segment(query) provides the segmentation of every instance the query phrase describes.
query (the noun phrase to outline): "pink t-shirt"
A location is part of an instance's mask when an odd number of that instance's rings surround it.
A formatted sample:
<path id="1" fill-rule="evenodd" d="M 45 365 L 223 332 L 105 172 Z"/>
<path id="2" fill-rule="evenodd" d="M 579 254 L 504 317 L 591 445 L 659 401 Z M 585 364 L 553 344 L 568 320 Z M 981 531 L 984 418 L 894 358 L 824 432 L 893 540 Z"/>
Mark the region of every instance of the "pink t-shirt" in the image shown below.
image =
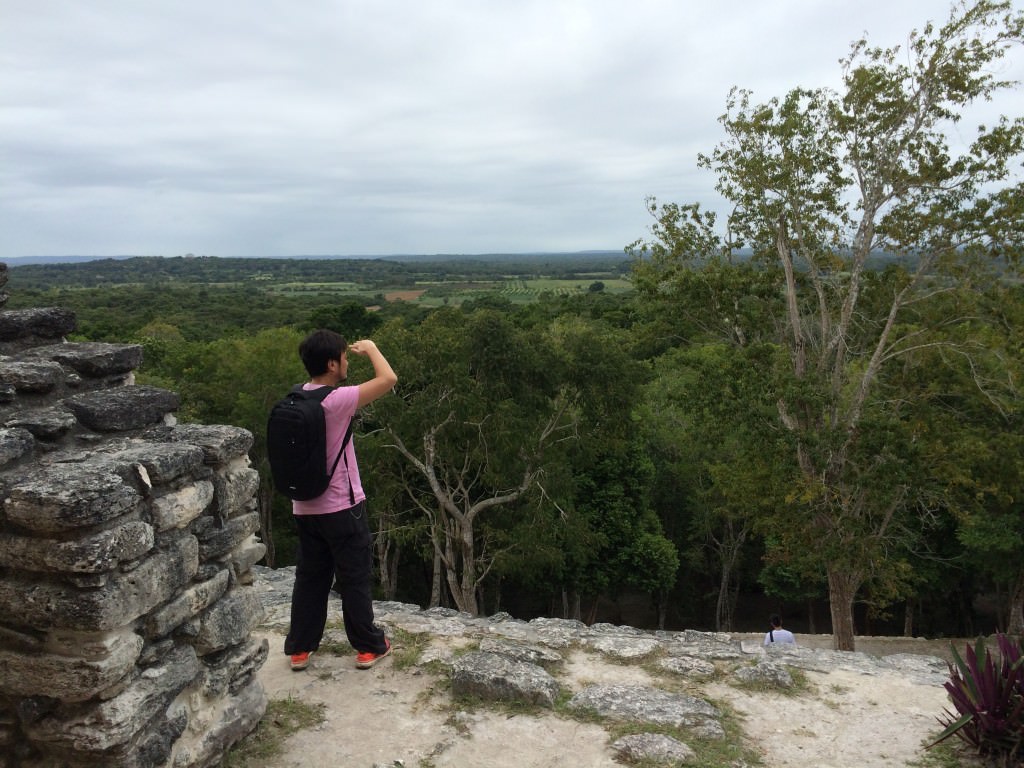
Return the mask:
<path id="1" fill-rule="evenodd" d="M 293 514 L 298 515 L 312 515 L 333 513 L 353 506 L 366 499 L 361 485 L 354 446 L 354 439 L 350 439 L 345 449 L 345 453 L 338 462 L 328 489 L 320 497 L 305 501 L 293 501 Z M 328 472 L 338 454 L 341 442 L 358 405 L 358 386 L 342 386 L 330 393 L 322 402 L 326 418 L 326 447 Z M 305 383 L 304 389 L 316 389 L 319 385 Z"/>

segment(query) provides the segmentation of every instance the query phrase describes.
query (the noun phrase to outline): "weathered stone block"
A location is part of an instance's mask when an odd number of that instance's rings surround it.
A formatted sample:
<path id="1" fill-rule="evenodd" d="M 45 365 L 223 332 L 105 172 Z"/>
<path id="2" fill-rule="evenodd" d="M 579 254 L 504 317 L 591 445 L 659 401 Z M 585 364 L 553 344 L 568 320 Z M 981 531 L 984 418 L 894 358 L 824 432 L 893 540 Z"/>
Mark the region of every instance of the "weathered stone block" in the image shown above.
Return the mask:
<path id="1" fill-rule="evenodd" d="M 64 369 L 57 363 L 43 361 L 33 362 L 11 361 L 0 361 L 0 380 L 13 385 L 17 391 L 32 393 L 48 393 L 64 380 Z"/>
<path id="2" fill-rule="evenodd" d="M 117 574 L 101 587 L 94 589 L 78 589 L 70 585 L 54 583 L 41 583 L 19 574 L 7 574 L 0 578 L 0 614 L 9 616 L 26 626 L 42 629 L 62 627 L 91 631 L 112 630 L 128 624 L 168 600 L 191 580 L 198 567 L 198 543 L 193 536 L 184 536 L 165 550 L 155 553 L 130 572 Z"/>
<path id="3" fill-rule="evenodd" d="M 716 672 L 715 666 L 709 661 L 698 657 L 684 656 L 673 656 L 659 660 L 658 665 L 661 669 L 696 680 L 703 680 L 712 678 Z"/>
<path id="4" fill-rule="evenodd" d="M 13 746 L 15 742 L 16 727 L 18 720 L 15 712 L 5 706 L 0 705 L 0 755 L 10 755 L 13 750 Z M 4 765 L 1 761 L 0 765 Z"/>
<path id="5" fill-rule="evenodd" d="M 671 692 L 649 686 L 633 685 L 591 685 L 576 693 L 568 703 L 568 707 L 573 710 L 592 711 L 602 716 L 615 719 L 651 723 L 673 727 L 695 727 L 705 725 L 709 721 L 717 721 L 722 714 L 705 700 L 684 694 Z"/>
<path id="6" fill-rule="evenodd" d="M 152 638 L 165 636 L 182 623 L 196 615 L 208 607 L 225 593 L 230 583 L 230 574 L 225 570 L 221 570 L 212 578 L 188 589 L 167 605 L 151 614 L 146 621 L 147 637 Z"/>
<path id="7" fill-rule="evenodd" d="M 266 641 L 253 642 L 249 635 L 264 611 L 251 586 L 238 588 L 239 580 L 266 551 L 252 536 L 258 476 L 249 463 L 253 434 L 239 427 L 190 425 L 177 429 L 171 414 L 181 405 L 176 392 L 134 384 L 133 372 L 142 361 L 141 345 L 62 342 L 75 327 L 74 313 L 61 308 L 0 313 L 0 497 L 4 504 L 0 520 L 0 660 L 0 768 L 157 768 L 205 768 L 217 764 L 229 747 L 255 727 L 266 708 L 266 697 L 255 675 L 269 653 Z M 204 531 L 204 553 L 211 557 L 201 565 L 196 530 Z M 6 265 L 0 264 L 0 287 L 7 281 Z"/>
<path id="8" fill-rule="evenodd" d="M 15 310 L 6 310 L 0 314 L 0 342 L 10 342 L 42 339 L 51 340 L 58 339 L 74 331 L 76 327 L 76 319 L 74 313 L 67 309 L 50 307 Z"/>
<path id="9" fill-rule="evenodd" d="M 100 637 L 76 636 L 77 643 L 71 647 L 59 642 L 48 643 L 46 649 L 60 651 L 28 654 L 0 649 L 0 693 L 15 696 L 31 696 L 44 695 L 70 702 L 87 700 L 108 688 L 133 670 L 143 645 L 142 638 L 128 629 Z"/>
<path id="10" fill-rule="evenodd" d="M 252 446 L 254 438 L 251 432 L 240 427 L 220 425 L 179 424 L 168 430 L 165 434 L 161 434 L 160 439 L 176 442 L 183 442 L 197 445 L 203 448 L 207 465 L 225 465 L 233 458 L 246 456 Z"/>
<path id="11" fill-rule="evenodd" d="M 25 352 L 20 356 L 24 359 L 34 358 L 52 360 L 67 366 L 85 376 L 96 378 L 133 371 L 141 364 L 143 356 L 143 346 L 136 344 L 119 344 L 95 342 L 71 342 L 61 344 L 40 346 Z"/>
<path id="12" fill-rule="evenodd" d="M 28 430 L 21 428 L 0 429 L 0 467 L 26 456 L 32 452 L 34 445 L 34 440 L 32 435 Z"/>
<path id="13" fill-rule="evenodd" d="M 0 625 L 0 646 L 12 650 L 16 650 L 20 652 L 40 652 L 43 648 L 43 640 L 40 633 L 32 632 L 22 632 Z"/>
<path id="14" fill-rule="evenodd" d="M 481 640 L 479 647 L 481 652 L 498 654 L 512 660 L 540 666 L 548 669 L 560 666 L 564 663 L 564 657 L 556 651 L 537 645 L 525 645 L 496 638 L 486 637 Z"/>
<path id="15" fill-rule="evenodd" d="M 205 671 L 204 683 L 196 688 L 196 697 L 193 703 L 193 709 L 198 710 L 202 708 L 201 698 L 211 699 L 235 693 L 249 683 L 266 661 L 269 654 L 269 642 L 265 638 L 258 641 L 251 639 L 244 643 L 231 647 L 220 653 L 209 654 L 201 658 Z"/>
<path id="16" fill-rule="evenodd" d="M 42 533 L 62 532 L 105 523 L 135 510 L 141 499 L 137 491 L 128 485 L 116 474 L 77 464 L 60 464 L 43 468 L 28 479 L 14 485 L 5 504 L 7 517 L 12 521 L 30 530 Z"/>
<path id="17" fill-rule="evenodd" d="M 236 577 L 240 577 L 250 571 L 251 567 L 264 558 L 267 551 L 266 545 L 254 537 L 250 538 L 231 551 L 229 563 Z"/>
<path id="18" fill-rule="evenodd" d="M 177 646 L 159 665 L 143 670 L 123 692 L 108 700 L 82 705 L 62 706 L 52 713 L 24 726 L 29 738 L 54 750 L 72 755 L 79 759 L 92 757 L 98 765 L 110 765 L 126 754 L 156 717 L 163 715 L 171 702 L 199 673 L 200 665 L 193 649 L 188 646 Z"/>
<path id="19" fill-rule="evenodd" d="M 128 386 L 115 389 L 98 391 L 77 395 L 64 401 L 86 427 L 99 432 L 123 431 L 142 428 L 162 422 L 166 414 L 176 411 L 180 405 L 180 397 L 175 393 L 164 389 L 147 386 Z"/>
<path id="20" fill-rule="evenodd" d="M 172 768 L 187 768 L 193 766 L 217 766 L 228 749 L 256 727 L 267 708 L 267 696 L 261 683 L 254 679 L 234 697 L 219 699 L 210 703 L 202 713 L 203 717 L 193 717 L 188 730 L 175 746 Z"/>
<path id="21" fill-rule="evenodd" d="M 196 526 L 195 532 L 199 540 L 200 552 L 200 558 L 204 562 L 220 558 L 233 550 L 259 529 L 259 516 L 256 512 L 230 519 L 223 527 L 216 527 L 211 520 L 204 520 Z"/>
<path id="22" fill-rule="evenodd" d="M 110 455 L 113 460 L 130 464 L 140 464 L 145 467 L 150 482 L 154 485 L 168 484 L 179 478 L 197 475 L 204 469 L 204 456 L 201 448 L 193 445 L 161 443 L 137 440 L 128 446 Z"/>
<path id="23" fill-rule="evenodd" d="M 559 691 L 559 684 L 547 671 L 533 664 L 513 660 L 507 657 L 492 653 L 480 652 L 471 652 L 457 658 L 452 669 L 452 694 L 473 696 L 492 701 L 499 700 L 553 707 Z"/>
<path id="24" fill-rule="evenodd" d="M 29 411 L 6 420 L 5 425 L 9 427 L 22 427 L 41 440 L 56 440 L 68 433 L 77 425 L 77 420 L 73 414 L 60 406 Z"/>
<path id="25" fill-rule="evenodd" d="M 250 587 L 241 587 L 224 596 L 201 615 L 199 633 L 195 640 L 196 653 L 202 656 L 245 641 L 263 618 L 264 609 L 254 589 Z"/>
<path id="26" fill-rule="evenodd" d="M 108 768 L 154 768 L 167 765 L 172 753 L 175 743 L 186 730 L 189 720 L 188 713 L 180 706 L 171 706 L 162 722 L 158 719 L 138 745 L 122 762 Z"/>
<path id="27" fill-rule="evenodd" d="M 151 508 L 151 517 L 153 524 L 158 531 L 164 531 L 175 528 L 183 528 L 203 513 L 214 498 L 214 484 L 204 480 L 154 499 Z"/>
<path id="28" fill-rule="evenodd" d="M 769 660 L 761 660 L 756 665 L 740 667 L 734 671 L 734 677 L 744 683 L 764 686 L 768 688 L 783 689 L 791 688 L 794 684 L 792 676 L 784 664 Z"/>
<path id="29" fill-rule="evenodd" d="M 635 764 L 647 760 L 650 764 L 670 766 L 681 765 L 694 760 L 696 754 L 691 747 L 667 735 L 651 733 L 629 734 L 617 740 L 612 745 L 612 749 L 628 764 Z"/>
<path id="30" fill-rule="evenodd" d="M 237 467 L 227 471 L 217 472 L 214 477 L 218 512 L 221 519 L 227 519 L 247 509 L 250 505 L 259 486 L 260 479 L 258 471 L 249 467 Z"/>
<path id="31" fill-rule="evenodd" d="M 0 565 L 37 571 L 72 573 L 100 573 L 114 570 L 122 561 L 135 560 L 153 548 L 155 539 L 153 527 L 143 521 L 130 521 L 93 535 L 74 540 L 57 540 L 0 533 Z"/>

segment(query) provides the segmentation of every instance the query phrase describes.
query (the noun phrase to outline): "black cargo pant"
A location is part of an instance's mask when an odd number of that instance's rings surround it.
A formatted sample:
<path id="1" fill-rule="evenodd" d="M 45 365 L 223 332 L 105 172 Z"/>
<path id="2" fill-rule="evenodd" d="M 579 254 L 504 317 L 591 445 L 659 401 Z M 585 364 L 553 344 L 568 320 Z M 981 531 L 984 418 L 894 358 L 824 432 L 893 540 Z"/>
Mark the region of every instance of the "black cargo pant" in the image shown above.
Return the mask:
<path id="1" fill-rule="evenodd" d="M 383 653 L 386 649 L 384 631 L 375 625 L 371 590 L 372 568 L 371 538 L 366 512 L 366 504 L 364 500 L 352 508 L 324 515 L 294 515 L 298 530 L 298 554 L 292 598 L 290 628 L 285 640 L 284 653 L 291 654 L 318 650 L 325 629 L 330 591 L 336 580 L 341 594 L 344 625 L 349 643 L 359 652 Z"/>

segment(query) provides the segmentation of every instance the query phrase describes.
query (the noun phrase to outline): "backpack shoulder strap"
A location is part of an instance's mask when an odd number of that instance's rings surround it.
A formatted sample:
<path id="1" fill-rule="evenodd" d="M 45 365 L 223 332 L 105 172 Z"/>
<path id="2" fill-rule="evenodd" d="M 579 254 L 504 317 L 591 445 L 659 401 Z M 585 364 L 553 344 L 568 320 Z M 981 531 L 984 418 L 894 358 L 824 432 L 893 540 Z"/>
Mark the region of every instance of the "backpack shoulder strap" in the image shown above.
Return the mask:
<path id="1" fill-rule="evenodd" d="M 292 392 L 301 392 L 312 398 L 319 400 L 321 403 L 335 388 L 328 385 L 322 386 L 312 390 L 306 390 L 301 383 L 294 386 Z M 352 436 L 354 421 L 354 415 L 349 421 L 347 429 L 340 446 L 339 451 L 331 467 L 329 476 L 333 477 L 336 468 L 344 453 L 346 447 Z M 350 487 L 350 494 L 353 492 Z"/>
<path id="2" fill-rule="evenodd" d="M 328 385 L 320 386 L 314 389 L 305 389 L 304 384 L 300 383 L 293 386 L 290 391 L 291 394 L 299 393 L 308 399 L 314 399 L 322 402 L 335 388 Z"/>
<path id="3" fill-rule="evenodd" d="M 353 429 L 354 419 L 353 417 L 348 423 L 348 427 L 341 444 L 338 455 L 332 465 L 331 474 L 332 476 L 340 459 L 343 454 L 346 447 L 351 438 Z"/>

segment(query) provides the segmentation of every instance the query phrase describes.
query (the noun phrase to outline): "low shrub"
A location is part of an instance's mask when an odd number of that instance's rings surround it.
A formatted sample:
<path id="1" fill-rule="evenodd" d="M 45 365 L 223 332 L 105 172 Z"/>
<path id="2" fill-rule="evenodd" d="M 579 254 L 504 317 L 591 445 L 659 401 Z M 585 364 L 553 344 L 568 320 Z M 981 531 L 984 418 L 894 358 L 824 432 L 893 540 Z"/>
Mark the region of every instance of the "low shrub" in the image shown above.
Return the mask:
<path id="1" fill-rule="evenodd" d="M 932 746 L 955 735 L 984 755 L 997 760 L 1006 766 L 1018 766 L 1017 760 L 1024 758 L 1024 647 L 1001 633 L 997 635 L 998 655 L 994 655 L 982 639 L 978 639 L 974 647 L 967 645 L 963 657 L 952 647 L 954 662 L 949 664 L 950 679 L 944 684 L 955 712 L 946 709 L 939 721 L 945 728 Z"/>

